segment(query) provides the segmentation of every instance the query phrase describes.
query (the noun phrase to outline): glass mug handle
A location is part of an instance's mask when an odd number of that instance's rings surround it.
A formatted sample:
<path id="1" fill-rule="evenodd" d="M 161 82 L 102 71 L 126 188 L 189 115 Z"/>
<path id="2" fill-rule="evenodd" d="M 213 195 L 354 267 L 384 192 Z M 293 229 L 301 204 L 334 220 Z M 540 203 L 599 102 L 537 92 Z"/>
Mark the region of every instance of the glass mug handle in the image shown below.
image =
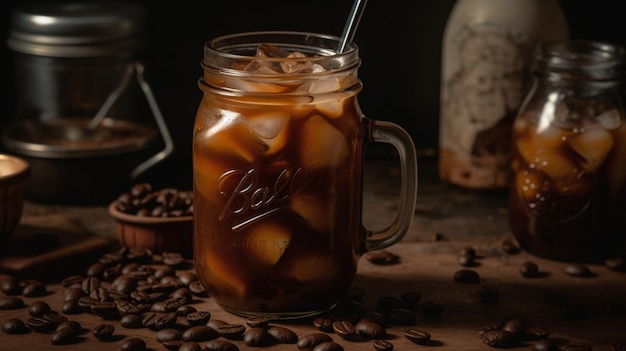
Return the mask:
<path id="1" fill-rule="evenodd" d="M 397 215 L 393 222 L 385 229 L 375 232 L 366 231 L 367 236 L 363 239 L 365 251 L 370 251 L 382 249 L 390 246 L 396 243 L 402 239 L 410 227 L 414 214 L 417 195 L 417 156 L 414 144 L 410 136 L 403 128 L 392 122 L 364 119 L 366 126 L 366 143 L 379 142 L 390 144 L 396 148 L 399 155 L 401 170 L 401 178 L 399 206 Z"/>

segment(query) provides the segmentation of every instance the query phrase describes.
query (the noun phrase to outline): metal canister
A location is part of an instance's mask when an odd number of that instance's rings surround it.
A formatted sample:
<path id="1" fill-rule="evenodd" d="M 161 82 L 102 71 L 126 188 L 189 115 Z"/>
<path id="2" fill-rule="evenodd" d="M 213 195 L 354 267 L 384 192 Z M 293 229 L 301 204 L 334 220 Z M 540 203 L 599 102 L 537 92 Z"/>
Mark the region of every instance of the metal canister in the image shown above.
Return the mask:
<path id="1" fill-rule="evenodd" d="M 141 57 L 147 45 L 147 21 L 144 8 L 134 3 L 110 1 L 77 2 L 45 2 L 25 4 L 13 9 L 7 46 L 13 51 L 16 92 L 17 98 L 14 119 L 2 133 L 2 143 L 9 151 L 26 158 L 32 167 L 32 176 L 27 185 L 26 197 L 38 202 L 71 204 L 98 204 L 108 202 L 126 188 L 133 179 L 172 153 L 173 147 L 170 136 L 149 86 L 144 79 Z"/>

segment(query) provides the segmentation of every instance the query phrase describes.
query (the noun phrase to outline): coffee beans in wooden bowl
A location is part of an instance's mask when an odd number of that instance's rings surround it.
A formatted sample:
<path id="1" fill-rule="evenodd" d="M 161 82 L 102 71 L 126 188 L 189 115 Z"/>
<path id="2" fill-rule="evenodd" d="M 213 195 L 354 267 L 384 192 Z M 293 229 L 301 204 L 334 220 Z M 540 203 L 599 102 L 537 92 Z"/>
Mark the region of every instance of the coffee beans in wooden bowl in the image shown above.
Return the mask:
<path id="1" fill-rule="evenodd" d="M 155 190 L 150 183 L 140 183 L 135 185 L 126 193 L 121 194 L 117 199 L 110 204 L 108 209 L 110 214 L 116 221 L 116 234 L 121 245 L 125 247 L 148 249 L 155 253 L 170 252 L 179 252 L 188 257 L 192 257 L 193 225 L 193 191 L 186 191 L 170 188 Z"/>

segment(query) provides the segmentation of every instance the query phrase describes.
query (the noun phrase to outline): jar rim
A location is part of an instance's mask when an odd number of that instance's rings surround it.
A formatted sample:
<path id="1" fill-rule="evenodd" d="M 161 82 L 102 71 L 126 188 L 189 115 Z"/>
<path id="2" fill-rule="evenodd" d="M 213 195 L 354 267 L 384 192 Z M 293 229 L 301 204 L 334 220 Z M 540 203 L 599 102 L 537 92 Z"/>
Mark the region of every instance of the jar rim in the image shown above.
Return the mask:
<path id="1" fill-rule="evenodd" d="M 253 61 L 260 60 L 255 55 L 260 44 L 269 44 L 291 52 L 296 51 L 302 52 L 307 57 L 263 57 L 263 62 L 271 62 L 280 64 L 306 61 L 308 63 L 319 64 L 331 71 L 343 70 L 354 67 L 360 63 L 358 54 L 359 50 L 357 44 L 351 43 L 346 51 L 340 53 L 336 52 L 342 39 L 332 35 L 308 32 L 286 31 L 260 31 L 230 34 L 217 37 L 205 43 L 204 57 L 201 67 L 241 72 L 241 70 L 233 69 L 236 65 L 245 65 Z M 246 72 L 245 74 L 264 75 L 259 72 Z"/>

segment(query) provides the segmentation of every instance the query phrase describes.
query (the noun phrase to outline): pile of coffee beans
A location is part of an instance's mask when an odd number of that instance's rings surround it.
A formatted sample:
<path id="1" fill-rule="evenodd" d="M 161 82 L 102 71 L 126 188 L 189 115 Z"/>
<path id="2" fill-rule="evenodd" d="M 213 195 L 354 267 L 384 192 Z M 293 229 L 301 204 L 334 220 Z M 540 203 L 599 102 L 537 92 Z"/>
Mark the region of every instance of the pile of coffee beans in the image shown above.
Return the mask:
<path id="1" fill-rule="evenodd" d="M 168 188 L 159 190 L 154 190 L 152 184 L 143 182 L 132 186 L 129 192 L 121 194 L 117 199 L 116 209 L 124 213 L 140 216 L 163 217 L 174 217 L 189 216 L 193 215 L 193 191 L 184 191 L 172 188 Z"/>

